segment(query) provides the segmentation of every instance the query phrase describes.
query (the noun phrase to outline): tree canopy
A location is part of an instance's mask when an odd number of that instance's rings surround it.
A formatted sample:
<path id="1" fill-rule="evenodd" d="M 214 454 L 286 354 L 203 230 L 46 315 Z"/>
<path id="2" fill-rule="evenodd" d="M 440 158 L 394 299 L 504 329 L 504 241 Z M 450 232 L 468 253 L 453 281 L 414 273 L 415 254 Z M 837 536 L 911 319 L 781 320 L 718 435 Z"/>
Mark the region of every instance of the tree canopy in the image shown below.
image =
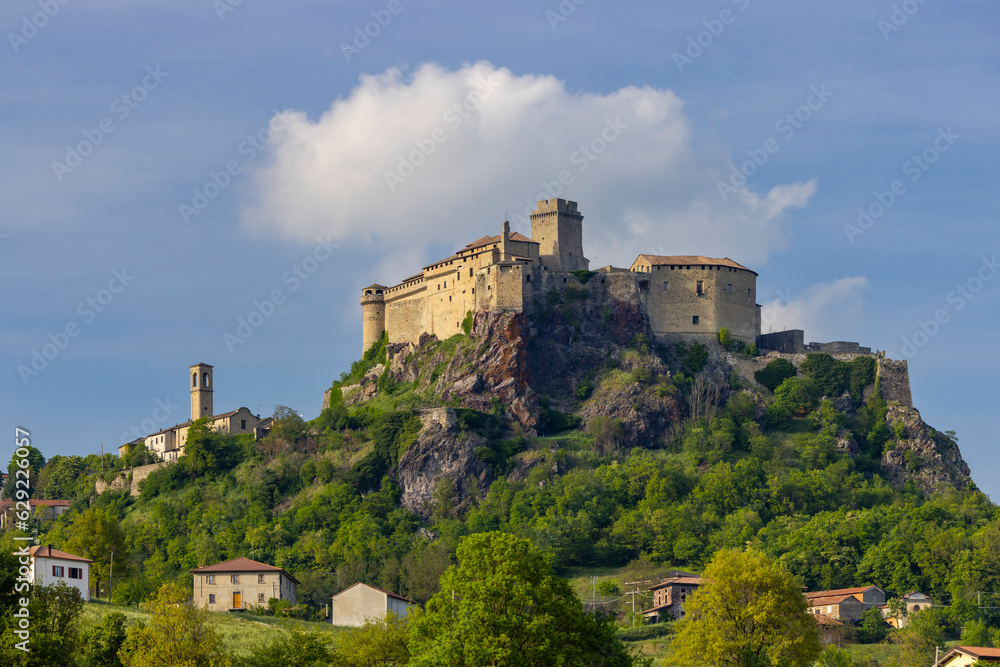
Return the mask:
<path id="1" fill-rule="evenodd" d="M 672 649 L 671 664 L 743 667 L 795 667 L 811 665 L 820 653 L 817 623 L 807 612 L 799 584 L 788 571 L 761 552 L 753 550 L 744 551 L 728 549 L 717 552 L 703 574 L 703 583 L 686 602 L 686 618 L 682 620 Z"/>

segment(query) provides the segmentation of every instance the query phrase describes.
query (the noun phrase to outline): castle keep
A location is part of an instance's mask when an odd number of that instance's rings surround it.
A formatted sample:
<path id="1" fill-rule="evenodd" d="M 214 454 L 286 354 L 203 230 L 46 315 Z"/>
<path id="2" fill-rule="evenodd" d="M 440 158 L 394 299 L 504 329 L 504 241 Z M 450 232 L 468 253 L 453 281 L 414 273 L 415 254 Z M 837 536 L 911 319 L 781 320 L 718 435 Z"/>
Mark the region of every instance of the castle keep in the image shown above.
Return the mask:
<path id="1" fill-rule="evenodd" d="M 638 305 L 658 338 L 715 336 L 720 328 L 727 326 L 734 338 L 753 344 L 760 333 L 760 307 L 756 302 L 756 273 L 730 259 L 688 255 L 667 256 L 640 254 L 629 269 L 606 266 L 589 273 L 589 261 L 583 254 L 583 217 L 575 202 L 559 199 L 540 200 L 531 216 L 531 239 L 510 229 L 505 221 L 500 235 L 482 237 L 393 286 L 374 284 L 362 289 L 363 350 L 367 350 L 387 332 L 389 343 L 417 342 L 424 332 L 443 339 L 462 332 L 462 322 L 468 312 L 530 312 L 552 292 L 562 294 L 568 289 L 581 289 L 584 283 L 593 297 L 614 299 Z"/>

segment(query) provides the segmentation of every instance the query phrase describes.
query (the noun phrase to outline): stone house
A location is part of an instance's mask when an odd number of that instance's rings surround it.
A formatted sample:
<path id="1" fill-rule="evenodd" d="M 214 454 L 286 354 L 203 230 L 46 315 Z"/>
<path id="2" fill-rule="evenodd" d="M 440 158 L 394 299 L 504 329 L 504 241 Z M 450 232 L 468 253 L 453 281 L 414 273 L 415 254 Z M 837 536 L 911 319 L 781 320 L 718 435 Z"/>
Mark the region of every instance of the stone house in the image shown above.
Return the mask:
<path id="1" fill-rule="evenodd" d="M 702 582 L 701 577 L 691 576 L 673 576 L 648 588 L 653 594 L 653 604 L 651 608 L 641 611 L 647 623 L 655 623 L 668 620 L 676 620 L 686 616 L 683 607 L 689 595 L 695 591 Z"/>
<path id="2" fill-rule="evenodd" d="M 402 618 L 407 616 L 410 610 L 417 606 L 416 602 L 397 594 L 359 582 L 341 591 L 332 597 L 331 614 L 331 625 L 360 627 L 368 621 L 378 619 L 391 612 Z"/>
<path id="3" fill-rule="evenodd" d="M 919 592 L 914 591 L 905 594 L 900 598 L 903 603 L 905 610 L 905 614 L 901 617 L 891 616 L 891 612 L 887 605 L 880 607 L 887 622 L 895 628 L 900 629 L 907 626 L 911 615 L 924 609 L 930 608 L 933 604 L 933 600 L 928 596 Z"/>
<path id="4" fill-rule="evenodd" d="M 296 605 L 297 580 L 281 568 L 240 557 L 227 561 L 190 570 L 194 576 L 193 587 L 193 601 L 196 606 L 213 611 L 241 611 L 258 606 L 265 606 L 271 598 L 290 601 L 292 605 Z"/>
<path id="5" fill-rule="evenodd" d="M 31 560 L 29 574 L 31 580 L 38 584 L 48 586 L 62 582 L 79 590 L 85 602 L 90 602 L 90 569 L 92 560 L 54 549 L 50 544 L 45 546 L 34 546 L 28 549 Z"/>
<path id="6" fill-rule="evenodd" d="M 808 612 L 815 615 L 822 615 L 837 620 L 859 620 L 866 609 L 865 605 L 852 595 L 836 595 L 834 596 L 812 598 L 807 600 Z"/>

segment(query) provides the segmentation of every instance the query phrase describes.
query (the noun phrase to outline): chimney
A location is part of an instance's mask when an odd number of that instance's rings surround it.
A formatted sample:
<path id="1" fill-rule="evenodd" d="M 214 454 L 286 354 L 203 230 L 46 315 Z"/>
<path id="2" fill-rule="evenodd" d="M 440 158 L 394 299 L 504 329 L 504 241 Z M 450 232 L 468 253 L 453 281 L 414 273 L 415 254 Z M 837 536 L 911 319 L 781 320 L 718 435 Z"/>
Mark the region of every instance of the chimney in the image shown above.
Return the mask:
<path id="1" fill-rule="evenodd" d="M 48 544 L 48 554 L 47 554 L 50 558 L 52 555 L 52 545 L 50 544 Z"/>

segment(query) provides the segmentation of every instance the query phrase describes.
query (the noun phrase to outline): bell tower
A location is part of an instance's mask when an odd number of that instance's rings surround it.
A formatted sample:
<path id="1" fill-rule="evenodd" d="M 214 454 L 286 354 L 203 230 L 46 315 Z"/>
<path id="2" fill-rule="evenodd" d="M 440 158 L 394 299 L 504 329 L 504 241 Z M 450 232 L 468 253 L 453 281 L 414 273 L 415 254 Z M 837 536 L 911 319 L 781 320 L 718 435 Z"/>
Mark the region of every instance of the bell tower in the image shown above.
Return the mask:
<path id="1" fill-rule="evenodd" d="M 214 384 L 212 375 L 213 367 L 207 364 L 200 363 L 190 367 L 191 421 L 204 417 L 210 417 L 214 416 L 213 405 L 213 394 Z"/>

